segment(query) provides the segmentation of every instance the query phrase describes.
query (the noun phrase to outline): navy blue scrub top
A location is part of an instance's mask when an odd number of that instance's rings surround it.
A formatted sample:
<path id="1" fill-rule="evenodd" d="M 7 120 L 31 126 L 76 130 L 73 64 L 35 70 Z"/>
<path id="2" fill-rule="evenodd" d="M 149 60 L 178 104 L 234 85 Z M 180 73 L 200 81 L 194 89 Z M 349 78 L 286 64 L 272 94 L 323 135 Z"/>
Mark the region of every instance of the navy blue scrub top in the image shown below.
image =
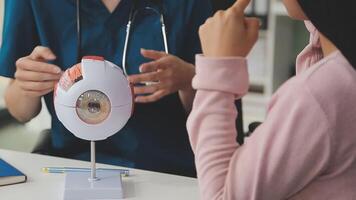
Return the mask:
<path id="1" fill-rule="evenodd" d="M 187 116 L 176 92 L 154 103 L 146 104 L 136 104 L 133 116 L 121 131 L 108 139 L 97 143 L 97 160 L 100 162 L 157 171 L 191 176 L 195 175 L 194 159 L 190 146 L 185 126 Z M 64 70 L 76 64 L 77 56 L 76 5 L 74 0 L 6 0 L 3 39 L 0 55 L 0 75 L 13 78 L 16 69 L 15 64 L 16 60 L 31 53 L 35 46 L 39 45 L 48 47 L 56 54 L 57 58 L 53 63 L 59 66 Z M 132 0 L 122 0 L 114 12 L 110 13 L 101 0 L 83 0 L 81 8 L 82 28 L 82 55 L 100 55 L 121 67 L 121 63 L 127 22 Z M 189 62 L 194 64 L 194 55 L 201 52 L 198 34 L 198 28 L 211 14 L 210 0 L 163 0 L 163 8 L 167 29 L 167 34 L 170 53 L 175 55 Z M 129 74 L 137 74 L 139 65 L 148 61 L 140 55 L 140 48 L 159 50 L 163 52 L 164 48 L 159 17 L 155 14 L 143 12 L 138 15 L 132 29 L 127 61 Z M 52 93 L 45 96 L 46 105 L 52 117 L 52 154 L 68 157 L 89 160 L 89 143 L 75 137 L 63 126 L 54 113 Z M 158 7 L 146 0 L 141 0 L 139 7 L 149 5 L 158 9 Z"/>

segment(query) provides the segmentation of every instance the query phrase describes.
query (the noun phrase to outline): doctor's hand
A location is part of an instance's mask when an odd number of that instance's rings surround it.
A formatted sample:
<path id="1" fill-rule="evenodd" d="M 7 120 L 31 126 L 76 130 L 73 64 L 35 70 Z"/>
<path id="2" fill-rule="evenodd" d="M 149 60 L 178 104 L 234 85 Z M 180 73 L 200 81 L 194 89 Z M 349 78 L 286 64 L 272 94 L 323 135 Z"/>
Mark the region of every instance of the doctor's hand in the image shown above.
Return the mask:
<path id="1" fill-rule="evenodd" d="M 44 95 L 52 91 L 56 82 L 60 79 L 61 74 L 61 70 L 58 66 L 51 64 L 47 63 L 47 62 L 55 59 L 56 57 L 50 49 L 46 47 L 38 46 L 33 51 L 30 55 L 21 58 L 16 61 L 16 66 L 15 79 L 13 83 L 19 87 L 20 91 L 27 96 L 36 98 Z"/>
<path id="2" fill-rule="evenodd" d="M 135 86 L 134 91 L 135 95 L 150 94 L 147 96 L 138 96 L 135 98 L 135 102 L 140 103 L 147 103 L 154 102 L 169 94 L 174 93 L 178 91 L 191 90 L 191 81 L 195 74 L 195 69 L 194 65 L 190 64 L 175 56 L 164 53 L 166 52 L 162 52 L 151 50 L 146 50 L 142 49 L 141 53 L 144 57 L 154 60 L 151 62 L 140 65 L 140 70 L 141 74 L 133 75 L 129 76 L 128 79 L 132 84 L 136 85 L 140 83 L 145 85 L 141 86 Z"/>
<path id="3" fill-rule="evenodd" d="M 205 24 L 200 27 L 199 32 L 201 42 L 204 55 L 210 57 L 246 57 L 256 42 L 258 37 L 260 22 L 257 18 L 249 18 L 244 16 L 244 11 L 250 2 L 252 0 L 237 0 L 235 4 L 226 11 L 218 11 L 213 17 L 208 19 Z"/>

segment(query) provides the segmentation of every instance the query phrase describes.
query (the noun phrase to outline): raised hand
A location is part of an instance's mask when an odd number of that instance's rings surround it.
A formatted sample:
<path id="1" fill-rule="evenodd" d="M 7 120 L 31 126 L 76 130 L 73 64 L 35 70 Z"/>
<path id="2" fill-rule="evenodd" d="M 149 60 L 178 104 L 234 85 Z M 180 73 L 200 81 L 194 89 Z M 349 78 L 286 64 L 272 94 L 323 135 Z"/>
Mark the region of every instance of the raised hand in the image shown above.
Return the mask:
<path id="1" fill-rule="evenodd" d="M 152 61 L 141 65 L 140 68 L 141 74 L 133 75 L 129 76 L 128 79 L 130 82 L 136 85 L 141 83 L 145 84 L 142 86 L 135 86 L 134 91 L 135 95 L 139 95 L 135 99 L 136 102 L 141 103 L 147 103 L 154 102 L 169 94 L 182 90 L 190 89 L 192 79 L 195 74 L 195 68 L 193 65 L 186 62 L 175 56 L 164 53 L 166 52 L 162 52 L 151 50 L 144 50 L 144 49 L 140 51 L 144 57 L 154 60 Z M 150 94 L 147 96 L 142 96 L 142 94 Z"/>
<path id="2" fill-rule="evenodd" d="M 250 2 L 250 0 L 237 0 L 235 4 L 226 11 L 218 11 L 213 17 L 208 19 L 205 24 L 200 27 L 199 33 L 203 51 L 204 55 L 210 57 L 246 57 L 256 42 L 258 37 L 260 22 L 257 18 L 248 18 L 244 16 L 244 11 Z"/>
<path id="3" fill-rule="evenodd" d="M 30 55 L 20 58 L 16 63 L 15 82 L 26 96 L 35 97 L 40 97 L 52 91 L 56 82 L 58 81 L 61 75 L 61 70 L 58 66 L 51 64 L 47 63 L 47 61 L 54 60 L 56 57 L 50 49 L 46 47 L 38 46 L 33 51 Z"/>

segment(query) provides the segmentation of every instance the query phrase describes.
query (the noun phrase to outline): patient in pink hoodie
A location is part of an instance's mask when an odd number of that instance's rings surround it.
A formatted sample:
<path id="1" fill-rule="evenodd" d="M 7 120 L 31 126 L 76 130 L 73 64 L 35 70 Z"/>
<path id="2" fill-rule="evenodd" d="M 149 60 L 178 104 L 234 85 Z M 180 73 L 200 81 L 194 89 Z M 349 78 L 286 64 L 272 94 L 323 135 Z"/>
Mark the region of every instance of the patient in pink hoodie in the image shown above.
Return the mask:
<path id="1" fill-rule="evenodd" d="M 196 62 L 196 75 L 193 81 L 193 86 L 197 91 L 193 108 L 187 123 L 191 145 L 195 155 L 201 198 L 205 200 L 214 199 L 225 199 L 248 200 L 256 199 L 271 200 L 287 199 L 320 200 L 356 200 L 356 38 L 356 11 L 356 0 L 283 0 L 291 17 L 301 20 L 306 20 L 307 27 L 311 34 L 310 43 L 297 58 L 297 75 L 283 84 L 273 96 L 268 105 L 268 114 L 263 124 L 258 127 L 241 147 L 236 141 L 236 133 L 235 120 L 238 114 L 233 101 L 244 96 L 248 90 L 248 71 L 246 57 L 258 38 L 259 20 L 244 17 L 244 11 L 250 0 L 239 0 L 229 10 L 219 12 L 199 29 L 204 55 L 198 55 Z"/>

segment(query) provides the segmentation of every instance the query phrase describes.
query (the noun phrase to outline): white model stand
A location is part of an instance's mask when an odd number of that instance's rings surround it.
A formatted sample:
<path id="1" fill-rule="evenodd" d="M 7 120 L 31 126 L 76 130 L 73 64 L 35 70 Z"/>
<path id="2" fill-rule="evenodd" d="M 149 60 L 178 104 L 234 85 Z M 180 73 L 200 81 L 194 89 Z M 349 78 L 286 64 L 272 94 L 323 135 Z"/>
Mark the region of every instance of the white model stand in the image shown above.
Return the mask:
<path id="1" fill-rule="evenodd" d="M 91 173 L 87 172 L 83 172 L 67 173 L 65 180 L 65 185 L 64 200 L 89 200 L 95 199 L 99 200 L 104 199 L 108 199 L 112 200 L 117 199 L 122 199 L 123 195 L 122 182 L 120 173 L 111 171 L 101 171 L 96 174 L 95 159 L 95 142 L 91 141 L 91 162 L 92 164 Z"/>
<path id="2" fill-rule="evenodd" d="M 123 128 L 131 116 L 133 109 L 133 98 L 132 89 L 127 79 L 119 67 L 101 57 L 93 56 L 87 56 L 82 59 L 81 65 L 77 65 L 65 72 L 55 90 L 54 95 L 54 103 L 57 116 L 64 126 L 77 137 L 91 142 L 91 173 L 87 172 L 75 172 L 66 174 L 65 185 L 64 200 L 80 200 L 123 199 L 123 193 L 121 177 L 120 173 L 112 171 L 100 171 L 96 174 L 95 147 L 95 141 L 104 140 L 113 135 Z"/>

